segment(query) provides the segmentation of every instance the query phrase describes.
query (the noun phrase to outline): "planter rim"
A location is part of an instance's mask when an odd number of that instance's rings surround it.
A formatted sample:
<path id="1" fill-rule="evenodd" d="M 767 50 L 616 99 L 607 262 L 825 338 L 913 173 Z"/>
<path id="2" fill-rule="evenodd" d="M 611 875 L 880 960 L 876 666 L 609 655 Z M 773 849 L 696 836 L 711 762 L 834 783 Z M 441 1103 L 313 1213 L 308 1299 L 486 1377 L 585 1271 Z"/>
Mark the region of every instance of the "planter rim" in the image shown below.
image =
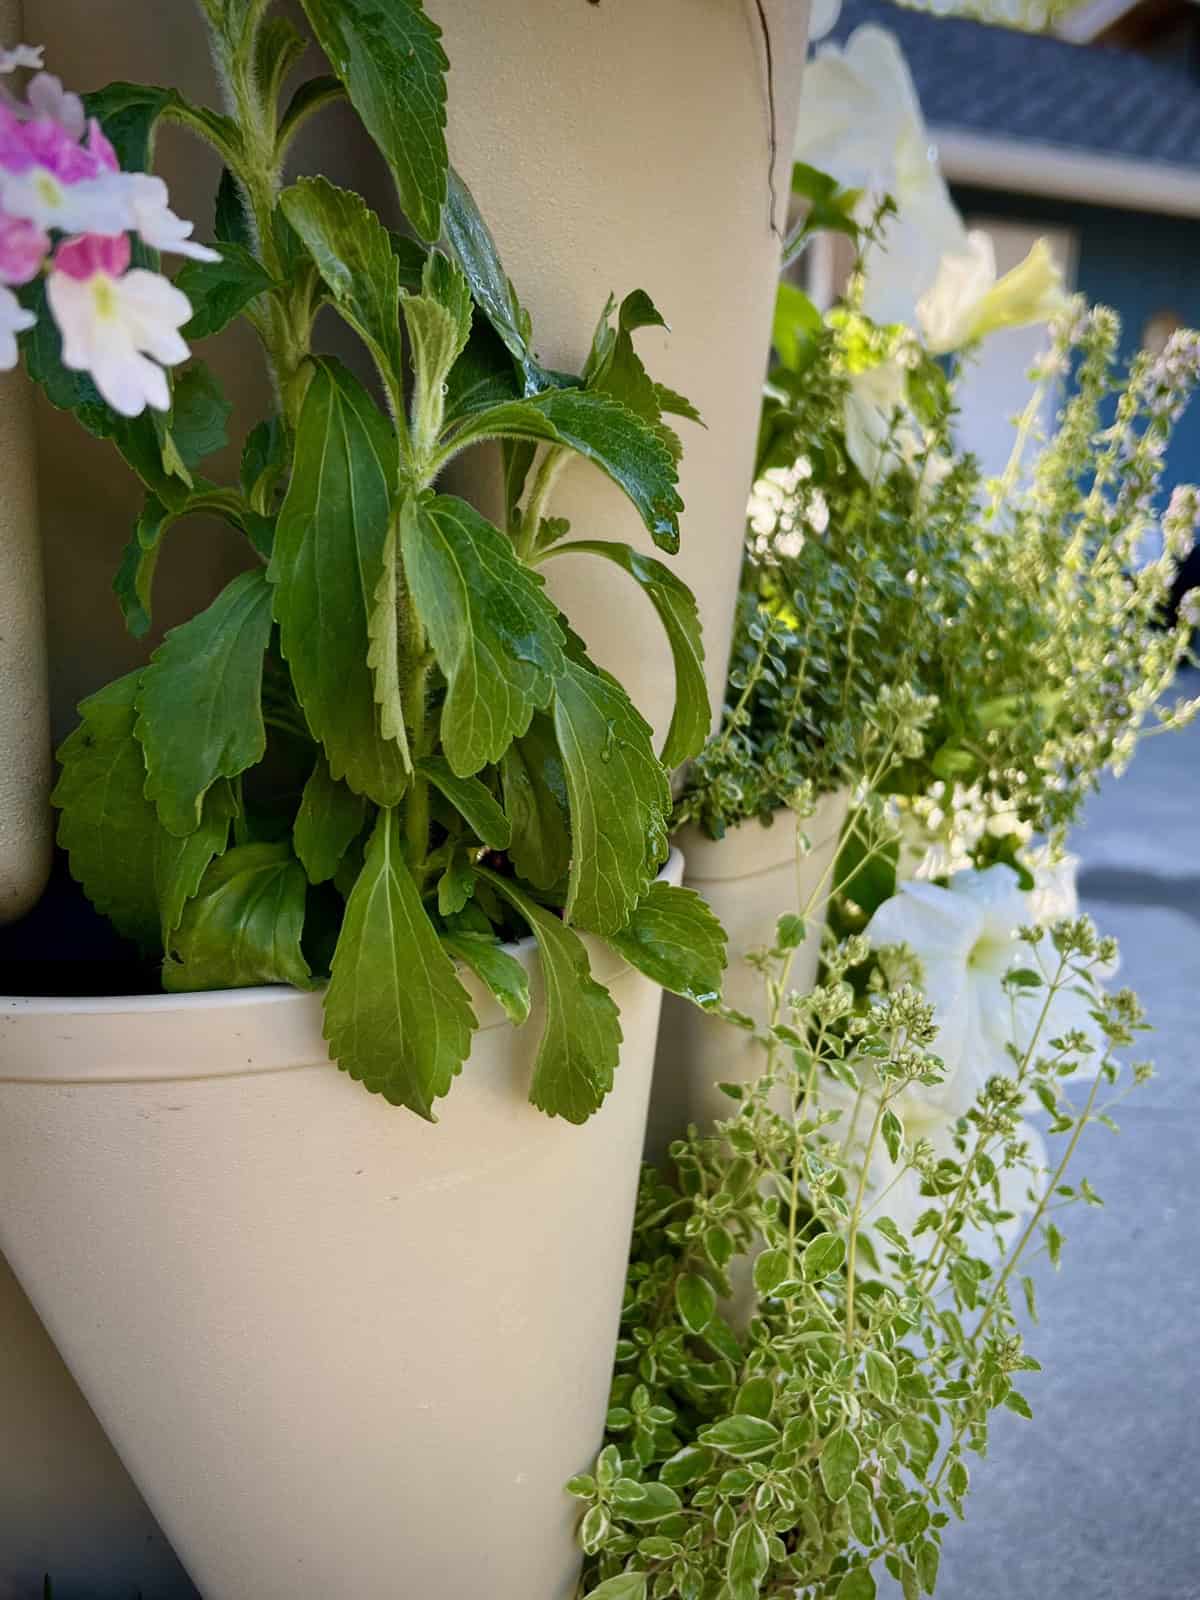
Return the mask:
<path id="1" fill-rule="evenodd" d="M 57 1084 L 228 1077 L 332 1065 L 322 1033 L 322 991 L 303 991 L 282 984 L 178 994 L 77 997 L 0 995 L 0 1081 Z M 512 1025 L 491 992 L 459 963 L 459 976 L 470 994 L 480 1033 Z M 583 934 L 595 980 L 609 985 L 631 965 L 598 936 Z M 503 947 L 530 972 L 537 962 L 537 941 L 530 936 Z M 674 847 L 657 880 L 680 884 L 684 858 Z M 229 1038 L 223 1064 L 214 1069 L 213 1026 L 223 1026 Z"/>
<path id="2" fill-rule="evenodd" d="M 689 823 L 675 835 L 676 844 L 685 852 L 686 878 L 689 885 L 751 879 L 775 871 L 794 856 L 795 828 L 787 822 L 796 815 L 786 807 L 777 808 L 768 824 L 751 817 L 730 828 L 722 839 L 713 839 L 696 824 Z M 821 794 L 810 817 L 795 819 L 795 825 L 807 833 L 815 852 L 842 829 L 849 804 L 851 790 L 845 787 Z"/>

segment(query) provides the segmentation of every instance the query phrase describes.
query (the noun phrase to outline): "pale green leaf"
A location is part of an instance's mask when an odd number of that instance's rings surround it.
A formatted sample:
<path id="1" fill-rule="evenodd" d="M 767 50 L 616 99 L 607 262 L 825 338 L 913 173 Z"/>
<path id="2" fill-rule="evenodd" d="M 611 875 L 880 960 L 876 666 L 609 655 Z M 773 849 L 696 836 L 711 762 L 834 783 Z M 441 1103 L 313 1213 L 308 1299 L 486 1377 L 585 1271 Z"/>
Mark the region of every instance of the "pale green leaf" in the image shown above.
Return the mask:
<path id="1" fill-rule="evenodd" d="M 196 895 L 186 904 L 163 969 L 164 988 L 174 993 L 281 983 L 312 988 L 311 972 L 301 950 L 307 884 L 304 872 L 287 843 L 252 843 L 233 847 L 207 868 Z"/>
<path id="2" fill-rule="evenodd" d="M 62 770 L 51 799 L 60 810 L 57 841 L 68 854 L 70 871 L 97 910 L 111 921 L 119 933 L 146 950 L 157 948 L 160 936 L 153 841 L 159 828 L 154 808 L 144 797 L 146 770 L 142 748 L 134 733 L 135 703 L 141 672 L 134 672 L 114 681 L 79 704 L 81 722 L 57 752 Z"/>
<path id="3" fill-rule="evenodd" d="M 861 1460 L 860 1447 L 853 1433 L 845 1426 L 840 1426 L 826 1439 L 820 1454 L 818 1463 L 821 1477 L 826 1492 L 831 1500 L 838 1501 L 845 1497 L 853 1481 Z"/>
<path id="4" fill-rule="evenodd" d="M 766 1535 L 756 1524 L 750 1521 L 742 1521 L 730 1543 L 727 1566 L 727 1574 L 731 1583 L 750 1584 L 756 1594 L 759 1582 L 768 1571 L 770 1560 Z"/>
<path id="5" fill-rule="evenodd" d="M 498 941 L 466 932 L 443 933 L 443 944 L 454 956 L 463 961 L 495 997 L 511 1021 L 518 1026 L 527 1020 L 531 1007 L 529 980 L 525 968 Z"/>
<path id="6" fill-rule="evenodd" d="M 634 910 L 628 924 L 608 940 L 631 964 L 668 990 L 704 1006 L 719 999 L 726 960 L 726 935 L 707 903 L 697 892 L 656 880 Z"/>
<path id="7" fill-rule="evenodd" d="M 845 1259 L 846 1251 L 844 1242 L 838 1234 L 826 1233 L 817 1236 L 805 1248 L 801 1262 L 802 1275 L 807 1282 L 816 1282 L 839 1270 Z"/>
<path id="8" fill-rule="evenodd" d="M 414 391 L 412 407 L 415 447 L 419 452 L 431 448 L 441 428 L 449 375 L 469 339 L 472 316 L 470 289 L 462 270 L 436 249 L 426 257 L 422 275 L 423 291 L 421 295 L 406 295 L 401 304 L 408 334 L 414 378 Z"/>
<path id="9" fill-rule="evenodd" d="M 366 816 L 366 801 L 343 782 L 332 778 L 324 754 L 318 753 L 316 763 L 305 785 L 293 827 L 294 849 L 311 883 L 318 884 L 331 879 L 337 871 L 351 843 L 362 829 Z"/>
<path id="10" fill-rule="evenodd" d="M 697 755 L 709 735 L 711 717 L 705 673 L 701 628 L 695 597 L 685 583 L 660 562 L 641 553 L 628 544 L 603 541 L 577 541 L 553 547 L 552 554 L 592 553 L 613 562 L 632 577 L 655 607 L 668 639 L 676 673 L 676 697 L 671 722 L 660 758 L 670 770 Z"/>
<path id="11" fill-rule="evenodd" d="M 539 1109 L 573 1123 L 582 1123 L 597 1109 L 611 1089 L 622 1037 L 618 1010 L 610 995 L 591 975 L 587 951 L 581 939 L 554 914 L 536 903 L 510 880 L 484 870 L 480 875 L 517 910 L 533 932 L 539 946 L 545 1023 L 535 1063 L 530 1099 Z"/>
<path id="12" fill-rule="evenodd" d="M 509 540 L 465 502 L 449 495 L 407 502 L 401 520 L 401 544 L 408 587 L 448 686 L 441 719 L 442 746 L 452 770 L 465 777 L 500 759 L 513 739 L 527 732 L 534 711 L 548 705 L 556 676 L 563 671 L 562 636 L 555 609 L 543 592 L 542 579 L 519 561 Z"/>
<path id="13" fill-rule="evenodd" d="M 646 1600 L 648 1580 L 646 1574 L 634 1572 L 625 1572 L 609 1579 L 587 1592 L 584 1600 Z"/>
<path id="14" fill-rule="evenodd" d="M 500 806 L 486 786 L 476 778 L 463 778 L 456 775 L 442 757 L 427 757 L 418 762 L 417 770 L 431 782 L 455 808 L 483 844 L 494 850 L 503 850 L 508 847 L 511 836 L 510 823 Z"/>
<path id="15" fill-rule="evenodd" d="M 379 729 L 382 737 L 395 743 L 406 771 L 411 769 L 412 761 L 405 720 L 403 671 L 413 663 L 403 656 L 400 612 L 402 587 L 399 562 L 398 522 L 394 516 L 390 521 L 382 552 L 380 573 L 367 618 L 368 651 L 367 662 L 373 676 L 374 697 L 378 708 Z"/>
<path id="16" fill-rule="evenodd" d="M 390 165 L 405 212 L 416 231 L 427 240 L 437 239 L 446 191 L 448 163 L 445 138 L 445 115 L 447 58 L 440 42 L 440 30 L 415 0 L 319 0 L 302 0 L 308 19 L 332 69 L 345 86 L 356 111 Z"/>
<path id="17" fill-rule="evenodd" d="M 667 823 L 671 802 L 668 774 L 653 752 L 650 728 L 614 679 L 569 660 L 555 685 L 554 722 L 568 789 L 573 843 L 566 910 L 568 918 L 593 931 L 610 936 L 625 927 L 668 853 Z"/>
<path id="18" fill-rule="evenodd" d="M 505 753 L 500 766 L 505 808 L 511 827 L 510 856 L 520 877 L 545 892 L 555 888 L 567 875 L 571 861 L 570 815 L 565 773 L 552 722 L 546 715 L 534 714 L 528 732 L 513 743 Z"/>
<path id="19" fill-rule="evenodd" d="M 340 313 L 368 344 L 393 393 L 398 394 L 404 368 L 399 320 L 400 312 L 399 267 L 385 226 L 357 193 L 337 187 L 321 176 L 301 179 L 282 193 L 279 203 L 286 218 L 305 245 Z"/>
<path id="20" fill-rule="evenodd" d="M 367 619 L 382 575 L 397 466 L 395 435 L 364 390 L 343 367 L 317 361 L 302 407 L 291 482 L 278 518 L 274 550 L 268 575 L 275 588 L 275 616 L 280 625 L 282 648 L 309 725 L 326 750 L 331 774 L 382 805 L 396 804 L 408 780 L 402 751 L 380 728 L 368 651 Z"/>
<path id="21" fill-rule="evenodd" d="M 877 1589 L 875 1580 L 869 1568 L 860 1566 L 851 1570 L 844 1575 L 837 1589 L 835 1600 L 875 1600 Z"/>
<path id="22" fill-rule="evenodd" d="M 679 1278 L 675 1287 L 675 1300 L 680 1318 L 687 1330 L 694 1335 L 702 1334 L 715 1314 L 717 1301 L 716 1294 L 710 1283 L 698 1274 L 688 1273 Z"/>
<path id="23" fill-rule="evenodd" d="M 700 1443 L 739 1459 L 747 1459 L 760 1454 L 778 1443 L 780 1436 L 778 1428 L 767 1420 L 744 1414 L 736 1414 L 699 1430 L 698 1437 Z"/>
<path id="24" fill-rule="evenodd" d="M 376 821 L 361 872 L 348 900 L 325 1001 L 325 1037 L 338 1064 L 370 1090 L 433 1121 L 433 1101 L 447 1093 L 469 1051 L 476 1021 L 465 990 L 425 911 L 405 858 L 396 812 L 385 809 Z"/>
<path id="25" fill-rule="evenodd" d="M 147 770 L 146 797 L 155 803 L 162 826 L 179 835 L 190 833 L 199 825 L 204 794 L 219 777 L 234 778 L 261 759 L 267 743 L 261 708 L 263 658 L 271 632 L 271 592 L 262 569 L 239 576 L 202 612 L 168 633 L 143 675 L 137 701 L 137 733 L 145 752 Z"/>

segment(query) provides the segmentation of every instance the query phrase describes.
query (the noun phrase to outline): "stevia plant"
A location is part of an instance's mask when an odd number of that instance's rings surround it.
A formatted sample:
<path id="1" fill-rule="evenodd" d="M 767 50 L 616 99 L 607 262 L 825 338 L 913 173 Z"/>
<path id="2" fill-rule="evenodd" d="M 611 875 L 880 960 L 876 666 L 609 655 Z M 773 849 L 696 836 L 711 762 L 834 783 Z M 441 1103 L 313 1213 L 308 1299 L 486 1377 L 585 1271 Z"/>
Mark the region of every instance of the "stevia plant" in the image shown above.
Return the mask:
<path id="1" fill-rule="evenodd" d="M 179 992 L 279 982 L 324 990 L 325 1035 L 337 1063 L 367 1087 L 429 1119 L 469 1052 L 476 1020 L 459 970 L 472 970 L 518 1025 L 531 1011 L 526 971 L 502 945 L 531 932 L 541 952 L 546 1012 L 530 1097 L 544 1112 L 583 1122 L 611 1088 L 621 1035 L 616 1005 L 591 975 L 581 930 L 598 934 L 657 982 L 699 998 L 720 988 L 722 934 L 697 897 L 654 880 L 668 851 L 669 770 L 699 749 L 709 720 L 695 600 L 667 566 L 621 543 L 581 537 L 549 513 L 554 484 L 566 462 L 583 457 L 621 487 L 664 553 L 678 548 L 677 439 L 666 416 L 696 417 L 687 401 L 651 381 L 633 346 L 637 330 L 663 321 L 644 293 L 605 308 L 582 373 L 548 372 L 535 357 L 531 324 L 467 187 L 448 165 L 444 133 L 447 58 L 420 1 L 304 0 L 303 12 L 332 71 L 286 90 L 311 41 L 266 0 L 202 0 L 226 109 L 194 105 L 172 89 L 116 83 L 88 100 L 92 134 L 112 155 L 85 194 L 64 159 L 57 187 L 103 233 L 79 275 L 82 333 L 118 325 L 126 341 L 116 374 L 59 313 L 63 273 L 49 260 L 22 288 L 24 365 L 52 401 L 114 444 L 145 486 L 146 499 L 114 586 L 133 634 L 150 627 L 153 577 L 168 531 L 196 511 L 219 515 L 245 534 L 251 567 L 161 643 L 148 664 L 89 697 L 61 753 L 60 840 L 86 893 L 124 935 L 161 960 L 164 987 Z M 619 682 L 597 667 L 544 588 L 545 565 L 567 549 L 620 565 L 656 606 L 674 649 L 678 697 L 662 750 Z M 164 121 L 182 124 L 221 156 L 215 243 L 155 293 L 175 318 L 169 336 L 148 334 L 128 310 L 139 284 L 159 266 L 143 230 L 130 274 L 127 230 L 136 226 L 133 176 L 151 166 L 155 128 Z M 410 232 L 390 231 L 360 196 L 319 177 L 283 178 L 295 134 L 327 104 L 347 97 L 389 166 Z M 245 437 L 238 482 L 214 482 L 202 468 L 224 441 L 228 406 L 203 363 L 182 364 L 187 345 L 217 334 L 239 316 L 255 330 L 270 372 L 277 407 Z M 498 525 L 436 484 L 450 461 L 485 440 L 503 450 L 504 508 Z M 327 305 L 358 335 L 372 373 L 368 381 L 314 347 L 314 318 Z M 30 110 L 21 138 L 41 136 Z"/>

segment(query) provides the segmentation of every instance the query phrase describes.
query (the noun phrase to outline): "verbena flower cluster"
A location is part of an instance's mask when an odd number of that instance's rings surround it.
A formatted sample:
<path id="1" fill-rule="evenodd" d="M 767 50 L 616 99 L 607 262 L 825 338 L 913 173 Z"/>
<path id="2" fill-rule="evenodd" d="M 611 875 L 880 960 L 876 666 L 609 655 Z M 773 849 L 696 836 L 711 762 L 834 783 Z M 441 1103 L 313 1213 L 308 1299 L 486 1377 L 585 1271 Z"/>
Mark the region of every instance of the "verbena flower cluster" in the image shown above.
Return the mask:
<path id="1" fill-rule="evenodd" d="M 166 412 L 171 404 L 165 368 L 186 360 L 189 352 L 180 330 L 193 315 L 187 296 L 158 273 L 133 263 L 131 234 L 152 251 L 168 251 L 202 261 L 219 261 L 218 254 L 189 238 L 193 228 L 170 211 L 166 184 L 151 174 L 121 171 L 116 152 L 95 118 L 88 118 L 82 101 L 42 68 L 42 48 L 23 45 L 0 52 L 0 371 L 14 368 L 18 359 L 17 335 L 34 329 L 44 300 L 61 336 L 63 365 L 90 374 L 107 404 L 124 416 L 138 416 L 147 405 Z M 27 68 L 35 71 L 22 97 L 3 87 L 3 79 Z M 13 290 L 27 286 L 21 298 Z"/>

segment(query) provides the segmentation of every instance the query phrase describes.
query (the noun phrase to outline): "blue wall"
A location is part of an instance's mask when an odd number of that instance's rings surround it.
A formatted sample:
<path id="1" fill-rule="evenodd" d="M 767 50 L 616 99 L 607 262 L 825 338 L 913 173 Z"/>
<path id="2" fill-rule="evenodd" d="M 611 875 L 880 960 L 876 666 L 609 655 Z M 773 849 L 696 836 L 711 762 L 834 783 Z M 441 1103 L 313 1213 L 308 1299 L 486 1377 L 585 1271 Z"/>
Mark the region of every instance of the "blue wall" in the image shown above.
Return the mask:
<path id="1" fill-rule="evenodd" d="M 1139 348 L 1146 321 L 1157 313 L 1172 310 L 1185 325 L 1200 328 L 1200 221 L 956 186 L 953 199 L 963 213 L 1066 226 L 1075 230 L 1078 238 L 1077 287 L 1091 302 L 1112 306 L 1122 318 L 1122 357 L 1131 357 Z M 1168 491 L 1178 481 L 1200 482 L 1200 395 L 1179 423 L 1168 458 L 1164 482 Z"/>

